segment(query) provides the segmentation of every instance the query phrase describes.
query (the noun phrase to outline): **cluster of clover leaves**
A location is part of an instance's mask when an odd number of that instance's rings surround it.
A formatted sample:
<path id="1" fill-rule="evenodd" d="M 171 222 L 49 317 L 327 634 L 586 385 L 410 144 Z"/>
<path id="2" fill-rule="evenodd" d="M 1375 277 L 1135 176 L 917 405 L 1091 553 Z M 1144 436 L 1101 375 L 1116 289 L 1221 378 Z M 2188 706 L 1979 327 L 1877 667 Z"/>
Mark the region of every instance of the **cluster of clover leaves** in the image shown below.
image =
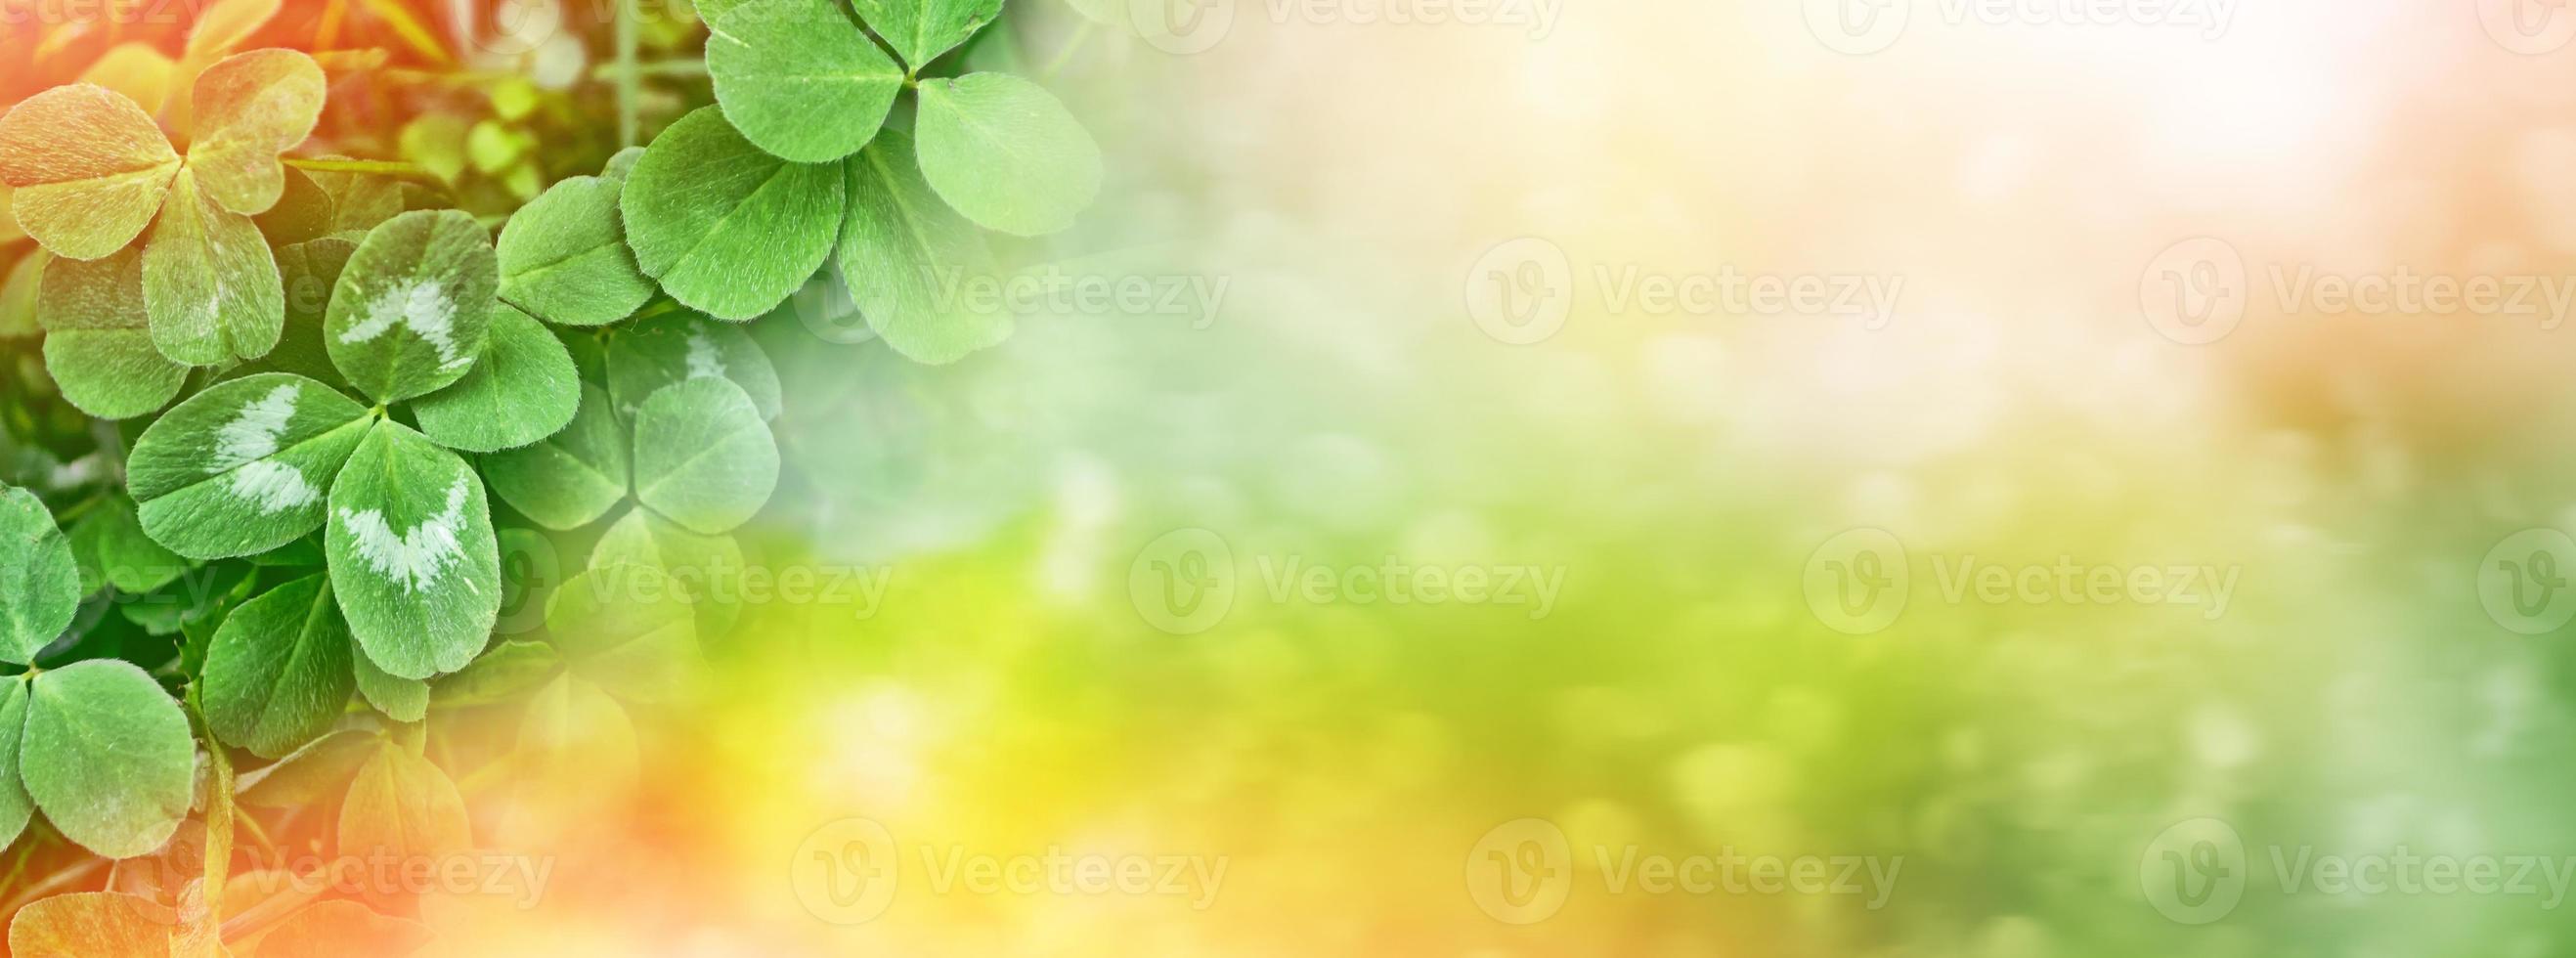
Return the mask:
<path id="1" fill-rule="evenodd" d="M 740 609 L 675 570 L 740 565 L 734 533 L 766 505 L 779 479 L 777 374 L 743 328 L 815 282 L 846 291 L 884 346 L 926 364 L 951 362 L 1006 338 L 1011 317 L 961 302 L 956 278 L 997 273 L 985 230 L 1027 237 L 1063 230 L 1100 190 L 1099 149 L 1052 94 L 1010 73 L 923 74 L 999 17 L 1003 0 L 700 0 L 713 99 L 588 175 L 554 181 L 494 228 L 372 161 L 303 155 L 335 83 L 315 57 L 288 48 L 230 52 L 277 12 L 277 0 L 225 0 L 206 11 L 177 59 L 143 51 L 153 83 L 59 85 L 0 116 L 0 219 L 34 242 L 10 282 L 42 337 L 42 360 L 0 379 L 0 436 L 72 432 L 95 439 L 88 456 L 46 463 L 34 488 L 0 485 L 0 662 L 22 669 L 0 677 L 0 836 L 13 844 L 6 885 L 46 890 L 18 907 L 8 938 L 17 955 L 393 953 L 428 934 L 392 895 L 232 866 L 244 852 L 336 808 L 316 842 L 341 854 L 435 857 L 478 847 L 465 793 L 442 762 L 439 714 L 508 711 L 516 732 L 501 779 L 602 762 L 591 744 L 635 738 L 627 709 L 684 698 L 708 637 L 731 627 Z M 548 589 L 541 637 L 495 636 L 502 612 L 538 586 L 503 567 L 512 545 L 597 527 L 584 571 Z M 64 868 L 61 878 L 23 883 L 40 843 L 103 868 Z M 909 133 L 888 123 L 910 90 Z"/>

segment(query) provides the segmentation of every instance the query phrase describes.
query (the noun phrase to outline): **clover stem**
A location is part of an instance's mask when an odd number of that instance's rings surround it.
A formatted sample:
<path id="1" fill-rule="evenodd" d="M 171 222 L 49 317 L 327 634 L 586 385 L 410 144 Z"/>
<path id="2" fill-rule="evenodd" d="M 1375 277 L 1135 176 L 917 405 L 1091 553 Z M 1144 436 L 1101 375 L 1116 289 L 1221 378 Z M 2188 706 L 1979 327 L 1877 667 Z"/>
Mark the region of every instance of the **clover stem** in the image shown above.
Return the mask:
<path id="1" fill-rule="evenodd" d="M 202 711 L 202 683 L 192 683 L 189 689 L 188 704 L 208 756 L 210 776 L 205 814 L 204 901 L 209 921 L 220 923 L 222 914 L 222 895 L 228 879 L 234 845 L 234 777 L 229 758 Z"/>
<path id="2" fill-rule="evenodd" d="M 1066 66 L 1074 55 L 1087 44 L 1095 31 L 1095 24 L 1085 18 L 1072 37 L 1067 40 L 1047 66 L 1042 71 L 1043 78 L 1052 79 Z"/>
<path id="3" fill-rule="evenodd" d="M 640 75 L 637 61 L 639 44 L 638 12 L 635 8 L 639 0 L 611 0 L 615 8 L 613 38 L 618 76 L 617 90 L 619 142 L 621 147 L 636 145 L 639 134 Z"/>
<path id="4" fill-rule="evenodd" d="M 426 170 L 409 162 L 370 160 L 346 160 L 287 157 L 281 159 L 285 165 L 308 171 L 392 176 L 430 180 L 436 179 Z"/>

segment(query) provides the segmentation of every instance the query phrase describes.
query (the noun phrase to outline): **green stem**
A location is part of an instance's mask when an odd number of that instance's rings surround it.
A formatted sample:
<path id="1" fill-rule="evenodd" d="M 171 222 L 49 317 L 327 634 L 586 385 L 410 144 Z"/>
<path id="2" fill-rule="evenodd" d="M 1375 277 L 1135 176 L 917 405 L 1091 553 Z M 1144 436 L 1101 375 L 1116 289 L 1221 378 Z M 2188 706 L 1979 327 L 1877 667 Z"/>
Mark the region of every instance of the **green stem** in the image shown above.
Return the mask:
<path id="1" fill-rule="evenodd" d="M 395 176 L 427 180 L 434 179 L 425 169 L 407 162 L 370 160 L 345 160 L 286 157 L 281 160 L 286 165 L 308 171 Z"/>
<path id="2" fill-rule="evenodd" d="M 1069 38 L 1049 64 L 1042 70 L 1042 78 L 1051 80 L 1067 65 L 1075 53 L 1088 43 L 1095 31 L 1095 24 L 1084 18 L 1073 37 Z"/>
<path id="3" fill-rule="evenodd" d="M 636 145 L 640 134 L 641 73 L 637 62 L 640 34 L 636 6 L 641 0 L 611 0 L 615 7 L 615 18 L 613 27 L 617 77 L 618 126 L 621 147 Z"/>
<path id="4" fill-rule="evenodd" d="M 205 822 L 206 829 L 203 892 L 208 922 L 219 924 L 223 915 L 222 896 L 227 882 L 234 849 L 234 774 L 223 745 L 215 736 L 203 713 L 201 686 L 192 684 L 189 690 L 189 703 L 203 738 L 209 761 L 210 775 Z"/>

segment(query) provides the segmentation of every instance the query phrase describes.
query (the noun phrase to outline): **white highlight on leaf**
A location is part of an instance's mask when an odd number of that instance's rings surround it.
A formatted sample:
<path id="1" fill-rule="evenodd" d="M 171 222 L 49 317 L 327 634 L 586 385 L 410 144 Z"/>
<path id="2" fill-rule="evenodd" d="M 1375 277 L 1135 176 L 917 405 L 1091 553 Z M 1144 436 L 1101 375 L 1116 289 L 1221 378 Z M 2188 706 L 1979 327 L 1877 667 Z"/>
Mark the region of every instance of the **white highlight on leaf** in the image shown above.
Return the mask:
<path id="1" fill-rule="evenodd" d="M 726 371 L 719 348 L 704 331 L 693 331 L 687 341 L 686 361 L 689 379 L 722 378 Z"/>
<path id="2" fill-rule="evenodd" d="M 316 502 L 321 495 L 294 466 L 267 460 L 278 451 L 278 444 L 293 416 L 300 393 L 300 384 L 286 383 L 246 405 L 217 432 L 211 474 L 232 473 L 231 491 L 269 515 Z"/>
<path id="3" fill-rule="evenodd" d="M 468 478 L 459 476 L 449 490 L 444 510 L 405 534 L 395 534 L 379 510 L 352 511 L 343 507 L 336 511 L 358 557 L 373 571 L 414 594 L 435 584 L 441 575 L 464 556 L 460 537 L 464 523 L 464 512 L 471 486 Z"/>
<path id="4" fill-rule="evenodd" d="M 437 349 L 443 369 L 451 370 L 471 362 L 474 357 L 464 354 L 456 340 L 454 325 L 454 303 L 447 298 L 443 284 L 430 280 L 390 286 L 371 299 L 364 309 L 364 318 L 341 335 L 341 343 L 353 345 L 372 341 L 398 326 L 406 328 Z"/>

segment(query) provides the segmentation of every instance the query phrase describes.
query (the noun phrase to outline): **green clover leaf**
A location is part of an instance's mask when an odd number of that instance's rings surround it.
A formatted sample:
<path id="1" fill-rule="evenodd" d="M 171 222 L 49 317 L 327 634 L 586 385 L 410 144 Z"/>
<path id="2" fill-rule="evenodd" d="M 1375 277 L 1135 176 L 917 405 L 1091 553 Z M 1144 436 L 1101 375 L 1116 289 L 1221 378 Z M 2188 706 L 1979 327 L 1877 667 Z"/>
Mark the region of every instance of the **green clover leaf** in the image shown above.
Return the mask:
<path id="1" fill-rule="evenodd" d="M 369 659 L 352 641 L 352 659 L 356 684 L 365 701 L 380 712 L 399 722 L 418 722 L 426 716 L 431 699 L 431 686 L 426 680 L 401 678 L 389 674 Z"/>
<path id="2" fill-rule="evenodd" d="M 1021 236 L 1043 235 L 1068 228 L 1099 194 L 1104 174 L 1099 145 L 1054 95 L 1033 82 L 1006 74 L 980 73 L 958 78 L 921 81 L 915 136 L 920 168 L 927 181 L 952 207 L 986 228 Z"/>
<path id="3" fill-rule="evenodd" d="M 65 399 L 93 417 L 110 420 L 129 419 L 158 411 L 175 397 L 185 381 L 188 368 L 168 360 L 153 343 L 142 291 L 142 255 L 128 248 L 94 261 L 64 260 L 46 269 L 37 306 L 38 320 L 47 333 L 43 346 L 47 370 L 62 390 Z"/>
<path id="4" fill-rule="evenodd" d="M 203 705 L 209 726 L 222 739 L 268 759 L 281 758 L 326 733 L 344 709 L 354 689 L 350 638 L 326 576 L 318 574 L 283 584 L 235 609 L 216 633 L 203 668 Z"/>
<path id="5" fill-rule="evenodd" d="M 83 590 L 71 543 L 42 502 L 30 491 L 0 486 L 0 661 L 26 664 L 71 626 L 77 614 Z"/>
<path id="6" fill-rule="evenodd" d="M 143 669 L 119 660 L 89 660 L 42 673 L 33 680 L 20 758 L 21 777 L 36 805 L 65 837 L 104 857 L 124 858 L 151 852 L 171 836 L 189 811 L 193 795 L 196 748 L 187 720 L 176 703 Z"/>
<path id="7" fill-rule="evenodd" d="M 405 212 L 371 229 L 341 272 L 326 313 L 325 344 L 335 364 L 362 392 L 382 403 L 398 402 L 435 392 L 462 379 L 482 353 L 498 284 L 498 266 L 488 232 L 470 215 L 456 210 Z"/>
<path id="8" fill-rule="evenodd" d="M 691 607 L 675 583 L 656 567 L 630 564 L 590 570 L 567 580 L 549 600 L 546 617 L 548 633 L 573 672 L 620 697 L 640 703 L 666 703 L 678 700 L 694 685 L 704 665 Z"/>
<path id="9" fill-rule="evenodd" d="M 502 593 L 497 542 L 483 484 L 466 461 L 399 423 L 380 422 L 370 431 L 332 485 L 325 543 L 333 586 L 351 631 L 370 662 L 396 678 L 423 680 L 464 667 L 482 649 L 498 617 Z"/>
<path id="10" fill-rule="evenodd" d="M 29 681 L 22 677 L 0 678 L 0 847 L 14 842 L 31 820 L 34 810 L 33 800 L 26 792 L 21 780 L 20 755 L 29 702 L 28 693 Z"/>
<path id="11" fill-rule="evenodd" d="M 500 276 L 499 297 L 549 324 L 578 327 L 605 325 L 629 317 L 650 299 L 657 287 L 638 267 L 627 244 L 619 206 L 623 182 L 613 178 L 573 177 L 557 183 L 512 216 L 500 234 L 497 251 Z"/>
<path id="12" fill-rule="evenodd" d="M 742 579 L 747 567 L 740 543 L 731 535 L 705 536 L 687 530 L 644 509 L 634 509 L 610 527 L 593 548 L 587 567 L 606 570 L 622 564 L 649 565 L 668 576 L 694 609 L 698 631 L 701 637 L 716 637 L 730 630 L 740 618 L 743 598 Z"/>
<path id="13" fill-rule="evenodd" d="M 140 234 L 160 208 L 182 161 L 151 116 L 130 98 L 92 83 L 52 88 L 20 102 L 0 119 L 0 181 L 11 187 L 14 219 L 25 232 L 57 255 L 77 260 L 96 259 L 117 251 Z"/>
<path id="14" fill-rule="evenodd" d="M 278 202 L 285 188 L 284 168 L 278 156 L 307 138 L 319 119 L 327 86 L 322 70 L 310 56 L 295 50 L 267 49 L 240 54 L 221 60 L 197 78 L 194 89 L 195 135 L 186 159 L 208 196 L 230 211 L 246 215 L 264 213 Z"/>
<path id="15" fill-rule="evenodd" d="M 463 800 L 448 775 L 426 759 L 388 741 L 380 745 L 350 785 L 337 827 L 338 852 L 353 856 L 386 855 L 409 859 L 432 860 L 471 849 L 471 830 Z"/>
<path id="16" fill-rule="evenodd" d="M 217 384 L 179 404 L 146 429 L 136 443 L 128 464 L 129 483 L 144 529 L 156 541 L 183 556 L 206 561 L 259 554 L 288 544 L 322 527 L 326 512 L 324 494 L 374 422 L 366 409 L 323 384 L 288 374 L 265 372 Z"/>
<path id="17" fill-rule="evenodd" d="M 715 107 L 690 112 L 656 138 L 628 177 L 620 200 L 628 237 L 639 266 L 680 303 L 725 320 L 745 321 L 767 313 L 803 285 L 830 254 L 843 213 L 845 182 L 837 165 L 795 163 L 775 157 L 743 137 Z"/>
<path id="18" fill-rule="evenodd" d="M 775 439 L 749 395 L 727 378 L 697 378 L 665 388 L 648 399 L 636 415 L 634 473 L 638 501 L 681 526 L 706 536 L 731 532 L 752 518 L 767 502 L 777 483 L 780 462 Z"/>
<path id="19" fill-rule="evenodd" d="M 581 384 L 571 356 L 554 334 L 533 318 L 507 305 L 494 306 L 483 356 L 461 381 L 418 400 L 412 406 L 423 434 L 452 449 L 487 453 L 529 446 L 561 431 L 575 418 L 581 398 Z"/>
<path id="20" fill-rule="evenodd" d="M 948 51 L 960 45 L 999 16 L 1004 0 L 854 0 L 854 7 L 867 24 L 896 49 L 915 74 Z"/>
<path id="21" fill-rule="evenodd" d="M 561 531 L 579 528 L 597 520 L 626 498 L 631 480 L 630 440 L 628 431 L 614 411 L 608 394 L 597 386 L 582 385 L 580 407 L 569 426 L 537 444 L 484 457 L 480 464 L 494 494 L 539 525 Z"/>
<path id="22" fill-rule="evenodd" d="M 433 703 L 441 709 L 488 705 L 509 701 L 543 684 L 563 666 L 562 654 L 551 644 L 512 639 L 497 645 L 460 671 L 437 681 L 432 688 Z"/>
<path id="23" fill-rule="evenodd" d="M 1014 327 L 1014 318 L 997 303 L 982 308 L 967 294 L 973 283 L 997 273 L 983 235 L 938 198 L 918 170 L 912 138 L 890 130 L 846 163 L 850 200 L 837 252 L 837 262 L 851 299 L 883 341 L 917 363 L 946 364 L 1006 340 Z"/>
<path id="24" fill-rule="evenodd" d="M 631 418 L 647 398 L 667 386 L 697 378 L 725 378 L 739 385 L 752 399 L 764 420 L 775 419 L 781 412 L 782 392 L 779 377 L 765 352 L 740 327 L 689 314 L 670 314 L 643 320 L 618 333 L 610 342 L 607 358 L 607 386 L 620 414 Z"/>
<path id="25" fill-rule="evenodd" d="M 286 315 L 283 284 L 269 244 L 249 217 L 226 208 L 205 193 L 194 170 L 183 169 L 170 181 L 168 201 L 162 207 L 143 257 L 143 292 L 153 340 L 162 353 L 177 363 L 198 366 L 261 358 L 277 344 Z"/>
<path id="26" fill-rule="evenodd" d="M 131 500 L 120 494 L 108 496 L 74 523 L 68 534 L 76 559 L 82 570 L 83 588 L 90 593 L 108 585 L 127 595 L 143 595 L 156 592 L 176 581 L 190 569 L 192 563 L 154 541 L 143 531 Z"/>
<path id="27" fill-rule="evenodd" d="M 873 44 L 837 0 L 750 0 L 711 20 L 705 60 L 724 117 L 751 142 L 782 159 L 804 163 L 835 162 L 863 148 L 878 132 L 906 81 L 905 70 Z"/>

